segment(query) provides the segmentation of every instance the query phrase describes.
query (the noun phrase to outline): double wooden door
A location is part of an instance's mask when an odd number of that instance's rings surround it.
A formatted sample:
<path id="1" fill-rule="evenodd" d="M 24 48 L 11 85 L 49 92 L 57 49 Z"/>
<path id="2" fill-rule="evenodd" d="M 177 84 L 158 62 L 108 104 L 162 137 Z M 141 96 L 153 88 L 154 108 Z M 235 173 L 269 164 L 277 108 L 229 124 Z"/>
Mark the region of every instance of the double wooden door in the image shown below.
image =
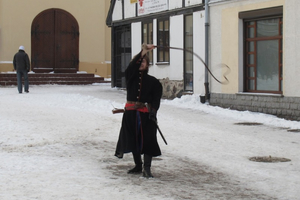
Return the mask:
<path id="1" fill-rule="evenodd" d="M 47 72 L 64 73 L 77 73 L 79 66 L 79 27 L 77 22 L 75 18 L 69 13 L 63 10 L 59 9 L 49 9 L 44 11 L 37 15 L 33 21 L 31 29 L 31 65 L 33 71 L 39 73 Z"/>

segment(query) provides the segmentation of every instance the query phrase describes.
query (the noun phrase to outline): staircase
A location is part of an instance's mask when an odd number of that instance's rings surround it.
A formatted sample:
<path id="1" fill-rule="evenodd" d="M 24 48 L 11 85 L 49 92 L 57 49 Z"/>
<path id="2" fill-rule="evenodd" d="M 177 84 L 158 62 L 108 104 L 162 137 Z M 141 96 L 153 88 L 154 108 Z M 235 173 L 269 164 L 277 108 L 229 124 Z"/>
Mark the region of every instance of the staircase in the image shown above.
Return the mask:
<path id="1" fill-rule="evenodd" d="M 86 73 L 29 73 L 28 76 L 29 81 L 29 85 L 42 85 L 47 84 L 68 85 L 86 85 L 96 83 L 110 83 L 110 81 L 105 81 L 103 77 L 97 77 L 96 78 L 94 74 Z M 0 86 L 18 85 L 17 84 L 17 78 L 15 73 L 0 73 Z"/>

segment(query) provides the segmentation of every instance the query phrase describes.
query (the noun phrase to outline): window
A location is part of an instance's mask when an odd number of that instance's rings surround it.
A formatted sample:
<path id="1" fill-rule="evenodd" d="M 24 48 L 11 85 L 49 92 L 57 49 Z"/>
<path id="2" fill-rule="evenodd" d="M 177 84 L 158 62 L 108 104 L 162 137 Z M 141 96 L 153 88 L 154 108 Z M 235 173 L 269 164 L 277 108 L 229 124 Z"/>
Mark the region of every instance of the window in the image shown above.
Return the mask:
<path id="1" fill-rule="evenodd" d="M 244 23 L 244 42 L 245 40 L 244 49 L 244 91 L 247 92 L 272 93 L 282 94 L 282 71 L 283 73 L 282 57 L 283 49 L 282 51 L 283 17 L 283 9 L 282 5 L 277 7 L 274 7 L 249 11 L 241 12 L 239 14 L 239 18 L 243 19 Z"/>
<path id="2" fill-rule="evenodd" d="M 153 25 L 152 21 L 150 22 L 144 22 L 143 24 L 142 37 L 142 41 L 143 39 L 142 43 L 153 44 Z M 150 60 L 150 64 L 153 64 L 153 51 L 149 51 L 147 54 Z"/>
<path id="3" fill-rule="evenodd" d="M 185 91 L 192 91 L 193 89 L 193 54 L 189 53 L 191 52 L 184 51 L 184 87 Z M 184 48 L 188 50 L 193 51 L 193 15 L 186 15 L 184 19 Z"/>
<path id="4" fill-rule="evenodd" d="M 128 64 L 132 58 L 131 47 L 131 26 L 129 25 L 123 25 L 125 26 L 120 26 L 116 27 L 113 29 L 114 35 L 113 45 L 114 56 L 113 61 L 112 76 L 113 86 L 116 87 L 120 87 L 125 88 L 126 86 L 125 73 L 126 67 L 127 69 Z"/>
<path id="5" fill-rule="evenodd" d="M 282 93 L 282 28 L 283 24 L 281 16 L 269 18 L 250 20 L 245 20 L 244 24 L 245 30 L 245 37 L 246 41 L 245 48 L 245 88 L 246 92 L 255 92 L 278 93 Z"/>
<path id="6" fill-rule="evenodd" d="M 165 48 L 168 47 L 169 47 L 169 19 L 158 19 L 157 22 L 157 47 L 158 45 L 157 52 L 157 61 L 160 62 L 169 62 L 169 48 Z"/>

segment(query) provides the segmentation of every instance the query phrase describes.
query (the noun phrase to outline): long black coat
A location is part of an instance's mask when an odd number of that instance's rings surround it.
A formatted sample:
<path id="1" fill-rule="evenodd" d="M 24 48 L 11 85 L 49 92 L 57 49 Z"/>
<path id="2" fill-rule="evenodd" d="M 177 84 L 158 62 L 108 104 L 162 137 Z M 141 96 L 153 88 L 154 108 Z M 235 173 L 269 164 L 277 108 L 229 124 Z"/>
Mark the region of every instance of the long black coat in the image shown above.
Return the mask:
<path id="1" fill-rule="evenodd" d="M 123 115 L 122 122 L 122 126 L 119 135 L 119 139 L 117 145 L 115 156 L 122 158 L 124 153 L 132 152 L 136 154 L 145 154 L 153 156 L 157 156 L 161 155 L 161 151 L 157 142 L 157 128 L 155 122 L 149 119 L 149 112 L 142 112 L 135 110 L 126 110 Z M 160 101 L 162 94 L 162 86 L 160 82 L 154 77 L 149 75 L 147 71 L 139 71 L 141 55 L 141 53 L 137 54 L 130 63 L 125 72 L 126 83 L 127 93 L 127 101 L 140 102 L 150 104 L 153 109 L 158 110 L 160 106 Z M 138 125 L 138 121 L 140 121 L 141 125 Z"/>

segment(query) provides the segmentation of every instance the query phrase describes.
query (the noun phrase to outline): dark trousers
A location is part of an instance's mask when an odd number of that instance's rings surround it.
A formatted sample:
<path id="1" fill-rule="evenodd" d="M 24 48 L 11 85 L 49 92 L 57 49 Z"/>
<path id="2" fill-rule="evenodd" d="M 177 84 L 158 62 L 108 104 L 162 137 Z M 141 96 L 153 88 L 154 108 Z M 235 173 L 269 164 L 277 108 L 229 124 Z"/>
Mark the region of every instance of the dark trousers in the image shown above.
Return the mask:
<path id="1" fill-rule="evenodd" d="M 152 156 L 150 155 L 144 154 L 144 169 L 150 169 L 152 160 Z"/>
<path id="2" fill-rule="evenodd" d="M 25 92 L 29 91 L 28 73 L 27 70 L 18 70 L 17 73 L 17 79 L 18 89 L 19 93 L 22 93 L 22 87 L 23 89 L 22 81 L 22 77 L 24 77 L 24 88 Z"/>
<path id="3" fill-rule="evenodd" d="M 150 155 L 144 154 L 144 164 L 144 168 L 146 168 L 150 169 L 152 160 L 152 156 Z M 139 154 L 133 154 L 134 161 L 136 165 L 141 165 L 143 164 L 142 162 L 141 155 Z"/>

